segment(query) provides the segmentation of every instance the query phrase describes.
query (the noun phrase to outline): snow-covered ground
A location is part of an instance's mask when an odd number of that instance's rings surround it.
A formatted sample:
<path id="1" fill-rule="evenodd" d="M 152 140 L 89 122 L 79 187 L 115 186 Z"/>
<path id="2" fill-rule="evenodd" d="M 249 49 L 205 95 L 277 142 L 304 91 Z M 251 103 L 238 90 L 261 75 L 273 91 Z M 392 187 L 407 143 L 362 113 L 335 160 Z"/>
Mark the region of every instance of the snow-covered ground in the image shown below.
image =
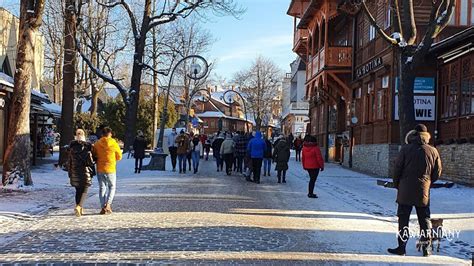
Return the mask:
<path id="1" fill-rule="evenodd" d="M 308 236 L 321 245 L 322 253 L 310 253 L 306 247 L 298 248 L 309 252 L 292 255 L 297 256 L 329 256 L 340 256 L 341 261 L 357 261 L 363 257 L 364 261 L 391 263 L 426 263 L 415 248 L 415 239 L 409 242 L 407 258 L 402 260 L 398 257 L 386 255 L 386 248 L 396 246 L 396 190 L 376 185 L 376 178 L 345 169 L 333 164 L 328 164 L 317 180 L 316 191 L 320 198 L 315 200 L 306 198 L 307 173 L 291 158 L 287 186 L 275 186 L 274 173 L 272 179 L 262 177 L 262 184 L 255 189 L 258 200 L 268 203 L 268 208 L 234 208 L 225 213 L 213 210 L 209 213 L 195 211 L 194 215 L 197 219 L 202 215 L 203 219 L 224 220 L 229 218 L 237 224 L 250 225 L 264 229 L 287 230 L 303 230 L 310 232 Z M 33 169 L 34 188 L 24 191 L 4 192 L 0 193 L 0 228 L 11 232 L 19 229 L 37 216 L 48 215 L 48 209 L 72 209 L 74 192 L 70 186 L 66 172 L 54 168 L 54 164 L 45 164 Z M 442 188 L 432 189 L 431 206 L 432 218 L 443 218 L 445 231 L 453 232 L 452 239 L 443 239 L 441 252 L 432 258 L 428 263 L 445 264 L 456 264 L 460 262 L 450 258 L 462 259 L 466 265 L 470 262 L 474 244 L 474 188 L 456 185 L 452 188 Z M 134 174 L 134 159 L 128 159 L 124 153 L 124 159 L 118 163 L 119 194 L 126 195 L 128 189 L 133 195 L 135 178 L 141 184 L 160 184 L 163 189 L 161 196 L 171 198 L 177 196 L 166 190 L 169 185 L 175 183 L 178 176 L 183 184 L 190 181 L 175 172 L 144 171 L 139 175 Z M 91 205 L 97 204 L 97 186 L 95 181 L 86 204 Z M 418 229 L 415 211 L 413 209 L 410 226 L 415 233 Z M 20 234 L 12 238 L 4 239 L 0 238 L 0 245 L 22 237 Z M 210 193 L 201 197 L 213 197 Z M 147 158 L 143 164 L 149 163 Z M 209 163 L 202 166 L 209 167 Z"/>

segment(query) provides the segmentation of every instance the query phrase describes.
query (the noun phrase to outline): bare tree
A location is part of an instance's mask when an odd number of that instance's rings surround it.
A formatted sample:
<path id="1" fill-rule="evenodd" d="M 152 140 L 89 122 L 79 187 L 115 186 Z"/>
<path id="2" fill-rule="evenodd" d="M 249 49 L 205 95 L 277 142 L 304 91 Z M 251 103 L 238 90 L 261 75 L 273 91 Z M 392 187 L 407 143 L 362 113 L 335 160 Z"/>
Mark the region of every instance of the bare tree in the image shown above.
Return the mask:
<path id="1" fill-rule="evenodd" d="M 45 71 L 44 75 L 46 83 L 52 87 L 53 93 L 52 97 L 54 102 L 59 103 L 62 101 L 62 73 L 64 50 L 64 32 L 56 30 L 64 28 L 64 8 L 63 10 L 64 0 L 52 0 L 45 2 L 44 18 L 44 22 L 41 30 L 45 39 Z"/>
<path id="2" fill-rule="evenodd" d="M 133 141 L 136 128 L 137 109 L 139 101 L 140 87 L 142 80 L 143 69 L 152 69 L 160 74 L 168 74 L 155 69 L 144 62 L 147 37 L 153 28 L 176 20 L 179 18 L 185 18 L 196 12 L 204 12 L 208 10 L 220 15 L 229 14 L 237 16 L 244 11 L 238 7 L 234 0 L 218 1 L 205 0 L 193 1 L 179 1 L 171 0 L 159 1 L 155 7 L 158 12 L 152 16 L 153 5 L 151 0 L 145 0 L 141 12 L 141 21 L 137 19 L 140 16 L 133 10 L 128 1 L 124 0 L 118 0 L 114 1 L 107 1 L 107 4 L 102 1 L 98 2 L 102 5 L 109 8 L 121 7 L 125 12 L 129 20 L 133 36 L 133 47 L 134 47 L 131 85 L 128 89 L 118 80 L 110 76 L 105 74 L 95 67 L 90 58 L 79 49 L 82 58 L 88 64 L 92 71 L 106 82 L 110 83 L 118 89 L 126 105 L 126 111 L 125 122 L 127 129 L 125 140 L 126 151 Z"/>
<path id="3" fill-rule="evenodd" d="M 433 0 L 428 2 L 432 5 L 428 24 L 423 34 L 422 40 L 417 41 L 418 30 L 415 18 L 414 0 L 385 0 L 385 3 L 390 5 L 395 14 L 396 22 L 394 26 L 395 32 L 390 35 L 384 31 L 382 27 L 378 25 L 376 20 L 370 9 L 369 4 L 381 4 L 377 1 L 359 0 L 346 0 L 344 4 L 353 13 L 357 12 L 361 10 L 365 13 L 371 25 L 373 25 L 382 38 L 396 49 L 399 61 L 399 86 L 398 90 L 399 100 L 400 134 L 402 144 L 404 137 L 409 130 L 413 129 L 415 124 L 414 99 L 414 93 L 413 91 L 416 74 L 416 70 L 423 64 L 431 46 L 436 38 L 440 33 L 449 23 L 455 8 L 455 0 Z"/>
<path id="4" fill-rule="evenodd" d="M 272 113 L 271 107 L 272 103 L 278 95 L 278 90 L 281 79 L 282 71 L 278 68 L 274 62 L 267 58 L 260 56 L 255 59 L 250 68 L 241 71 L 235 74 L 234 81 L 238 86 L 243 95 L 246 99 L 250 113 L 253 113 L 254 119 L 256 123 L 256 129 L 260 130 L 263 121 L 268 115 Z"/>
<path id="5" fill-rule="evenodd" d="M 15 89 L 13 93 L 9 115 L 8 143 L 4 157 L 2 180 L 3 186 L 7 183 L 10 175 L 22 176 L 24 180 L 24 185 L 32 185 L 33 181 L 31 177 L 30 166 L 30 112 L 31 90 L 31 84 L 34 66 L 34 44 L 41 25 L 45 2 L 44 0 L 38 0 L 34 1 L 28 0 L 21 0 L 20 5 L 19 39 L 17 46 L 17 51 L 16 72 L 14 76 L 14 85 Z"/>

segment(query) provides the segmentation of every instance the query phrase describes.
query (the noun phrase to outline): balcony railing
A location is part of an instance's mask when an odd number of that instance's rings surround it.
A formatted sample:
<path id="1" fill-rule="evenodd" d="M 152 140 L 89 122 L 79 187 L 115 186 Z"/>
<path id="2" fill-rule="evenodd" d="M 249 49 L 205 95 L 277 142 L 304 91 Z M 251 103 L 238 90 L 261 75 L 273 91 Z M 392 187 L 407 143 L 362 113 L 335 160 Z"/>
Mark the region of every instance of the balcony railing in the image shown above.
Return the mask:
<path id="1" fill-rule="evenodd" d="M 308 40 L 308 31 L 305 29 L 295 29 L 294 32 L 294 37 L 293 50 L 296 52 L 300 52 L 304 53 L 306 48 L 306 43 Z"/>
<path id="2" fill-rule="evenodd" d="M 352 47 L 329 47 L 327 55 L 327 65 L 329 66 L 350 67 L 351 67 L 352 63 Z"/>
<path id="3" fill-rule="evenodd" d="M 323 48 L 314 56 L 310 58 L 310 67 L 308 67 L 307 80 L 309 80 L 327 67 L 352 67 L 352 47 L 344 46 L 330 46 L 327 50 Z"/>

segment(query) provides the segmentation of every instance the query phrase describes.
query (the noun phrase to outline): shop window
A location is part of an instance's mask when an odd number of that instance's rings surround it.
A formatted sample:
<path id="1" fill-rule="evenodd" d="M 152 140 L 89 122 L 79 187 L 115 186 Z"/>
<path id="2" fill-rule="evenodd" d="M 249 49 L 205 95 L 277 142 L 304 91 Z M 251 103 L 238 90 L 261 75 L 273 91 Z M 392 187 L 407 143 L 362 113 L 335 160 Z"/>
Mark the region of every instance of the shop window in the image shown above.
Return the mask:
<path id="1" fill-rule="evenodd" d="M 377 92 L 376 103 L 376 119 L 379 120 L 383 120 L 385 117 L 385 94 L 386 90 L 384 89 L 382 89 Z"/>

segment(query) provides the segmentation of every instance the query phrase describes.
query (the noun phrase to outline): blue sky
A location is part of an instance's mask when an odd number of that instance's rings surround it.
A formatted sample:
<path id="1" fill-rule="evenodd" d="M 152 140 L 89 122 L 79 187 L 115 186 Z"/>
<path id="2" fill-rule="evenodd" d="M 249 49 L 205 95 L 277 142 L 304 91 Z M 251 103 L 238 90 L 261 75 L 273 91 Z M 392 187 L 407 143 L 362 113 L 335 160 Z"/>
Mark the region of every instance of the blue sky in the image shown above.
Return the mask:
<path id="1" fill-rule="evenodd" d="M 211 21 L 207 22 L 203 26 L 209 30 L 217 40 L 214 44 L 210 52 L 210 57 L 217 60 L 215 74 L 230 80 L 234 73 L 244 68 L 248 67 L 256 56 L 262 55 L 271 59 L 285 72 L 289 71 L 289 64 L 295 59 L 296 55 L 291 51 L 293 38 L 293 20 L 286 13 L 290 0 L 238 0 L 236 1 L 248 10 L 239 20 L 231 16 L 223 17 L 212 17 Z M 14 10 L 18 8 L 19 4 L 19 0 L 0 0 L 0 5 L 10 10 Z"/>

